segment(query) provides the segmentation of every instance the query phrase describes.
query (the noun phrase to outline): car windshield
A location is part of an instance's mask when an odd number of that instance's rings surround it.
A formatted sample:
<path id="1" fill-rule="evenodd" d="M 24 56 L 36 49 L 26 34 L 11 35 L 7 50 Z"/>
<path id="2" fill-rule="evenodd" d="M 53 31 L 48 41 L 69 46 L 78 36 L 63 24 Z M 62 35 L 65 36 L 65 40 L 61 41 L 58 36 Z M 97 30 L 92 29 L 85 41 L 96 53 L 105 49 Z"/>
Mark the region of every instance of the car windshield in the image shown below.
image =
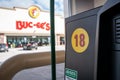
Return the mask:
<path id="1" fill-rule="evenodd" d="M 5 44 L 0 44 L 0 47 L 5 47 Z"/>

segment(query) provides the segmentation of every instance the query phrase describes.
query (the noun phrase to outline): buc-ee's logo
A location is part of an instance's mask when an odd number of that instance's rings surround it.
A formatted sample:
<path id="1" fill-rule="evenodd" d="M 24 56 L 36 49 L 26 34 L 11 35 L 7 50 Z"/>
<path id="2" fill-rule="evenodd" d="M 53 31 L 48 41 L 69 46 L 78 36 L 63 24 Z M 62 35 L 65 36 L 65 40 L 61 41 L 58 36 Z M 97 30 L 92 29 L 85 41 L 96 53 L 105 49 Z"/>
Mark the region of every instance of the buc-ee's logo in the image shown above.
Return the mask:
<path id="1" fill-rule="evenodd" d="M 35 18 L 37 18 L 40 14 L 40 9 L 36 6 L 31 6 L 28 10 L 28 12 L 30 16 L 30 17 Z"/>

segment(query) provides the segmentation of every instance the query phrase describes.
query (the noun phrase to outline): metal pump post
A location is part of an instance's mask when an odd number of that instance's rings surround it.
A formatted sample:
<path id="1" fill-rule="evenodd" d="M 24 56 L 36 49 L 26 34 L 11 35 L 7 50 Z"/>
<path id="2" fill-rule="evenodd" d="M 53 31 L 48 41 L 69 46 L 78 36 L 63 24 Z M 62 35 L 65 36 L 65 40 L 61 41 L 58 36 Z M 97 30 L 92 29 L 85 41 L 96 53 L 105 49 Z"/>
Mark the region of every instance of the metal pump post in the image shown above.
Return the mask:
<path id="1" fill-rule="evenodd" d="M 50 16 L 51 30 L 51 62 L 52 66 L 51 64 L 52 76 L 52 80 L 56 80 L 56 62 L 55 58 L 56 60 L 55 47 L 55 38 L 54 25 L 54 0 L 50 0 Z"/>

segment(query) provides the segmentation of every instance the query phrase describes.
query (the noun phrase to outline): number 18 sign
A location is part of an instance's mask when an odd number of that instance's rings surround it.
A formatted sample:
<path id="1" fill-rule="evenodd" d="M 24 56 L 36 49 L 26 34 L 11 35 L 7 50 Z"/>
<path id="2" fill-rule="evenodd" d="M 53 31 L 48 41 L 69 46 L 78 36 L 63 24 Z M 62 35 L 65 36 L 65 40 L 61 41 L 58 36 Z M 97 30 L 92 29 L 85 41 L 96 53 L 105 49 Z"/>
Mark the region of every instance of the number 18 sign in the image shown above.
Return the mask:
<path id="1" fill-rule="evenodd" d="M 75 29 L 76 30 L 72 33 L 71 42 L 72 46 L 75 52 L 76 51 L 78 53 L 83 53 L 87 48 L 89 44 L 89 36 L 86 30 L 82 28 L 79 28 Z"/>

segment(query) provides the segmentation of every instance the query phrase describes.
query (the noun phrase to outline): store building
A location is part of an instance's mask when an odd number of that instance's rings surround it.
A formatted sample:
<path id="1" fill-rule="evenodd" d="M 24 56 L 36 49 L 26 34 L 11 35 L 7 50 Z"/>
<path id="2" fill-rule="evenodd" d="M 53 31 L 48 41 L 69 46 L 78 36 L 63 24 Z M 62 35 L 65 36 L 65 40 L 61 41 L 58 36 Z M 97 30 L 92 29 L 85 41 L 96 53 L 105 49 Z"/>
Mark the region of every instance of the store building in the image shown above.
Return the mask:
<path id="1" fill-rule="evenodd" d="M 15 7 L 12 9 L 4 8 L 0 8 L 0 14 L 1 12 L 0 16 L 1 20 L 0 18 L 0 43 L 15 44 L 14 48 L 15 47 L 19 47 L 23 42 L 31 41 L 35 41 L 36 42 L 45 44 L 50 45 L 50 13 L 48 11 L 44 11 L 40 9 L 36 6 L 30 6 L 30 8 L 26 9 L 28 8 L 19 8 Z M 63 45 L 64 43 L 64 18 L 60 15 L 55 15 L 55 33 L 56 45 Z"/>

